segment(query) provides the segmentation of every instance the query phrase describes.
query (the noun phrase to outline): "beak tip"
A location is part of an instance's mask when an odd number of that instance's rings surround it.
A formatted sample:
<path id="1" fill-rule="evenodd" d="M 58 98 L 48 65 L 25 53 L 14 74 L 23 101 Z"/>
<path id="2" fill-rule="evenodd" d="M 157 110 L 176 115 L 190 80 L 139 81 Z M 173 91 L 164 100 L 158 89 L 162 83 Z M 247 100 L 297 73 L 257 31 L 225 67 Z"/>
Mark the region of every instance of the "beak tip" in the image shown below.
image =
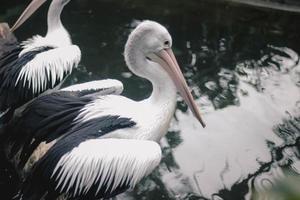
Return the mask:
<path id="1" fill-rule="evenodd" d="M 206 123 L 205 123 L 200 115 L 201 114 L 197 115 L 196 116 L 197 120 L 198 120 L 203 128 L 207 127 L 206 126 Z"/>
<path id="2" fill-rule="evenodd" d="M 23 12 L 13 26 L 10 30 L 11 30 L 11 32 L 15 31 L 19 27 L 36 11 L 39 7 L 47 1 L 48 0 L 32 0 L 32 1 Z"/>
<path id="3" fill-rule="evenodd" d="M 203 128 L 207 127 L 206 126 L 206 124 L 201 120 L 200 122 Z"/>

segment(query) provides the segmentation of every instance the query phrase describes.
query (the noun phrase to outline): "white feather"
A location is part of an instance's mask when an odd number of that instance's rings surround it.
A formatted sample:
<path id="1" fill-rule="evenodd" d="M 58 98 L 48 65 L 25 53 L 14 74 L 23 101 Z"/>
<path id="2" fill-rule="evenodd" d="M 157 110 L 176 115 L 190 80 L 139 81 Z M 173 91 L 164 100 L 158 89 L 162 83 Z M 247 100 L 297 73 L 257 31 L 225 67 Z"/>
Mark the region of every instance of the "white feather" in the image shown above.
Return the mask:
<path id="1" fill-rule="evenodd" d="M 59 27 L 59 29 L 57 29 L 54 31 L 48 32 L 46 36 L 45 37 L 39 36 L 41 35 L 36 35 L 22 42 L 21 45 L 23 49 L 19 55 L 19 57 L 26 53 L 38 48 L 45 46 L 50 46 L 56 48 L 68 46 L 72 46 L 72 42 L 69 34 L 67 30 L 63 27 Z"/>
<path id="2" fill-rule="evenodd" d="M 84 142 L 62 157 L 57 164 L 55 169 L 52 174 L 52 178 L 56 174 L 58 169 L 60 168 L 60 172 L 55 179 L 58 181 L 56 188 L 60 188 L 61 190 L 65 190 L 69 193 L 71 187 L 75 187 L 74 193 L 70 195 L 74 196 L 88 192 L 92 185 L 97 182 L 99 183 L 97 192 L 103 187 L 106 182 L 107 186 L 106 190 L 108 191 L 109 186 L 112 186 L 111 191 L 115 190 L 116 188 L 127 180 L 130 188 L 133 188 L 143 177 L 148 175 L 159 163 L 161 159 L 161 151 L 160 147 L 156 142 L 150 141 L 126 139 L 95 139 Z"/>
<path id="3" fill-rule="evenodd" d="M 73 124 L 84 123 L 90 120 L 99 118 L 107 116 L 118 116 L 131 119 L 136 123 L 136 126 L 130 128 L 120 129 L 111 132 L 103 136 L 105 138 L 112 138 L 135 139 L 151 140 L 158 141 L 166 134 L 169 126 L 170 121 L 173 117 L 174 109 L 176 105 L 176 99 L 172 96 L 176 96 L 176 92 L 168 89 L 168 84 L 163 88 L 167 91 L 163 91 L 165 96 L 161 102 L 152 102 L 148 100 L 141 101 L 137 102 L 123 96 L 113 95 L 99 96 L 94 100 L 90 103 L 83 107 L 80 111 L 79 115 L 74 119 Z"/>
<path id="4" fill-rule="evenodd" d="M 74 85 L 61 89 L 63 91 L 75 91 L 94 90 L 98 90 L 102 89 L 105 90 L 101 92 L 102 95 L 109 94 L 115 94 L 117 95 L 122 93 L 123 91 L 123 86 L 122 82 L 119 81 L 114 79 L 104 79 L 106 80 L 92 81 L 88 82 Z"/>
<path id="5" fill-rule="evenodd" d="M 26 40 L 21 43 L 21 45 L 23 49 L 20 53 L 19 56 L 20 57 L 26 53 L 27 53 L 35 49 L 45 46 L 50 46 L 57 47 L 53 45 L 52 42 L 47 39 L 46 38 L 39 35 L 38 35 L 33 36 L 33 37 Z"/>
<path id="6" fill-rule="evenodd" d="M 61 47 L 49 50 L 45 52 L 38 54 L 34 59 L 29 62 L 22 68 L 15 84 L 16 86 L 23 78 L 23 84 L 24 86 L 27 82 L 30 86 L 34 94 L 39 93 L 45 90 L 48 82 L 53 88 L 56 81 L 62 81 L 64 77 L 64 73 L 68 74 L 72 71 L 73 67 L 77 67 L 78 64 L 81 58 L 81 53 L 79 48 L 75 45 L 71 45 L 69 46 Z"/>

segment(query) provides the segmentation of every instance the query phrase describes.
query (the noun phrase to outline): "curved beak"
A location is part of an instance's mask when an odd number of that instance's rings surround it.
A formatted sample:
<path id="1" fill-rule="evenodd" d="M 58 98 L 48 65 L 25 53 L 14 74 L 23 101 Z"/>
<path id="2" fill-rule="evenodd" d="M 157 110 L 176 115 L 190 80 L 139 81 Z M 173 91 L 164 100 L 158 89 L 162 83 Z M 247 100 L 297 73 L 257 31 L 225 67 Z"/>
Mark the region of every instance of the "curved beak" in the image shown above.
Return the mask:
<path id="1" fill-rule="evenodd" d="M 32 2 L 31 2 L 20 16 L 18 20 L 15 23 L 11 29 L 12 32 L 16 30 L 19 27 L 34 13 L 41 5 L 47 1 L 48 0 L 32 0 Z"/>
<path id="2" fill-rule="evenodd" d="M 188 86 L 185 80 L 182 72 L 178 64 L 173 52 L 169 47 L 168 49 L 164 49 L 158 52 L 159 53 L 154 53 L 149 55 L 150 59 L 160 64 L 167 72 L 171 77 L 177 88 L 177 89 L 195 116 L 204 128 L 206 126 L 202 118 L 190 91 L 189 90 Z"/>

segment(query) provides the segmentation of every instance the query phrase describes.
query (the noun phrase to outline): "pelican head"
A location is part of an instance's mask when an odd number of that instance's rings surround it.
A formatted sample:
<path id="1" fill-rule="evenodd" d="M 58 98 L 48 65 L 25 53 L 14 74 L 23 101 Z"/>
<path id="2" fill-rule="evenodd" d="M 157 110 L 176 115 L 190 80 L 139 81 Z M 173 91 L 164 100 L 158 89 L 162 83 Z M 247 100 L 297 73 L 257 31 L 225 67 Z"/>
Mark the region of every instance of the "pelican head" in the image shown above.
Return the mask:
<path id="1" fill-rule="evenodd" d="M 124 53 L 126 62 L 131 71 L 137 75 L 142 76 L 140 77 L 148 78 L 149 74 L 159 77 L 161 73 L 166 73 L 170 77 L 178 91 L 181 95 L 193 113 L 204 128 L 205 124 L 200 115 L 200 113 L 192 96 L 179 66 L 172 50 L 172 40 L 171 36 L 165 27 L 156 22 L 150 21 L 144 21 L 137 26 L 130 34 L 126 44 Z"/>
<path id="2" fill-rule="evenodd" d="M 11 29 L 12 33 L 14 31 L 22 25 L 39 7 L 44 4 L 47 0 L 32 0 L 32 1 L 23 12 L 15 23 Z M 52 0 L 52 4 L 57 6 L 54 6 L 58 8 L 62 8 L 72 0 Z"/>

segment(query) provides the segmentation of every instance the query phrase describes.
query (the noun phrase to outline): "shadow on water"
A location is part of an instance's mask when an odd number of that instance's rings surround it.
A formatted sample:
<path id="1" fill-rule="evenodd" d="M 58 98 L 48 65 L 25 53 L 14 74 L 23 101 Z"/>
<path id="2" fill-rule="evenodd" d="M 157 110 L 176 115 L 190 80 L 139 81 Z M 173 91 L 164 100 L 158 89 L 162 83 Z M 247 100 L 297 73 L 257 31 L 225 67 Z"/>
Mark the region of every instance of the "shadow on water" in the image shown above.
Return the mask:
<path id="1" fill-rule="evenodd" d="M 299 28 L 300 15 L 270 10 L 252 8 L 218 1 L 162 1 L 158 4 L 151 1 L 136 1 L 74 0 L 64 11 L 63 20 L 72 37 L 73 41 L 81 47 L 83 56 L 80 68 L 72 75 L 67 84 L 110 77 L 120 79 L 125 85 L 125 95 L 135 99 L 147 98 L 152 86 L 146 81 L 136 77 L 129 72 L 124 63 L 122 53 L 129 32 L 143 19 L 155 20 L 167 26 L 173 37 L 174 50 L 191 87 L 208 125 L 206 129 L 202 129 L 185 105 L 180 97 L 178 97 L 178 108 L 168 134 L 161 141 L 164 156 L 159 167 L 132 191 L 121 195 L 120 199 L 245 199 L 259 199 L 265 197 L 272 199 L 279 197 L 299 199 L 299 183 L 300 163 L 299 159 L 300 109 L 300 71 L 299 58 L 300 46 Z M 46 10 L 46 5 L 35 17 L 16 33 L 20 41 L 36 33 L 45 33 L 45 24 Z M 1 192 L 1 196 L 8 199 L 17 182 L 10 167 L 1 165 L 0 184 L 11 186 L 9 190 Z M 0 18 L 11 23 L 26 5 L 17 5 L 17 1 L 13 1 L 0 10 Z"/>

